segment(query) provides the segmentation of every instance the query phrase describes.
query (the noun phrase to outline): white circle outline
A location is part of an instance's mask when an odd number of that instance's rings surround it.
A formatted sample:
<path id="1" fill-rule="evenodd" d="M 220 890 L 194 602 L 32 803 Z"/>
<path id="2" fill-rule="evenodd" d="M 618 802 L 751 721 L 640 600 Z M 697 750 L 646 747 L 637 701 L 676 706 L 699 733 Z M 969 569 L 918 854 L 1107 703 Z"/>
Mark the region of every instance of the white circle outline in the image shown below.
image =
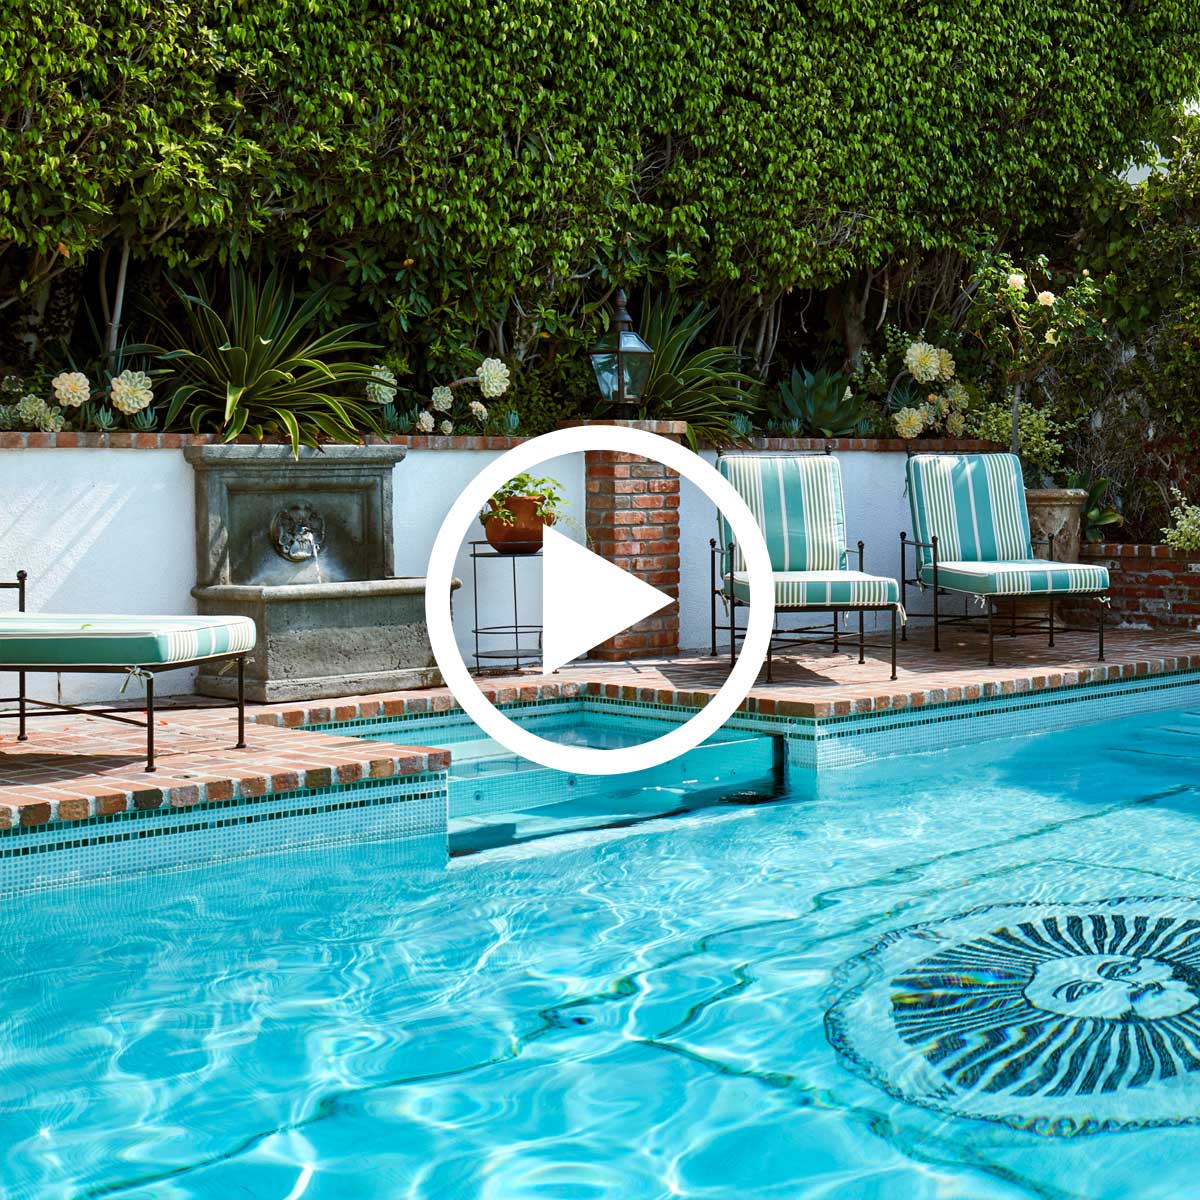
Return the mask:
<path id="1" fill-rule="evenodd" d="M 648 769 L 680 756 L 713 734 L 731 716 L 754 685 L 768 650 L 774 619 L 774 584 L 768 549 L 757 522 L 744 500 L 713 466 L 682 445 L 645 430 L 619 426 L 595 425 L 568 428 L 541 435 L 511 449 L 477 473 L 455 500 L 436 535 L 426 573 L 426 617 L 433 656 L 454 699 L 488 735 L 514 753 L 546 767 L 573 774 L 610 775 Z M 473 521 L 495 491 L 514 476 L 552 458 L 591 450 L 610 450 L 637 455 L 667 465 L 702 491 L 728 519 L 746 565 L 750 596 L 750 611 L 741 652 L 726 681 L 696 715 L 666 734 L 633 746 L 609 749 L 569 746 L 540 737 L 516 724 L 487 699 L 465 665 L 454 633 L 451 611 L 451 584 L 457 553 Z"/>

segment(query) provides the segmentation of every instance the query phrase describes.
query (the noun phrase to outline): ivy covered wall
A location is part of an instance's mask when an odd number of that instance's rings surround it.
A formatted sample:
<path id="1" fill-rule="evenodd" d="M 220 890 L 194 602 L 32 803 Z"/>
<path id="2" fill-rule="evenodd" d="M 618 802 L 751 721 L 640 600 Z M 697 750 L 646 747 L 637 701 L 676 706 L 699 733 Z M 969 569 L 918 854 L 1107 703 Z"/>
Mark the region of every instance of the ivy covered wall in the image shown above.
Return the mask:
<path id="1" fill-rule="evenodd" d="M 720 307 L 719 333 L 765 367 L 786 325 L 819 313 L 852 356 L 868 319 L 951 300 L 963 256 L 980 246 L 1048 235 L 1097 176 L 1142 156 L 1183 99 L 1200 92 L 1200 32 L 1192 0 L 975 0 L 968 4 L 897 0 L 517 0 L 419 0 L 403 5 L 356 0 L 7 0 L 0 22 L 0 304 L 7 319 L 0 355 L 4 365 L 96 328 L 137 333 L 138 305 L 155 296 L 161 269 L 268 256 L 337 283 L 336 303 L 373 322 L 394 366 L 419 374 L 452 369 L 466 347 L 535 367 L 589 335 L 592 307 L 614 277 L 675 284 Z"/>

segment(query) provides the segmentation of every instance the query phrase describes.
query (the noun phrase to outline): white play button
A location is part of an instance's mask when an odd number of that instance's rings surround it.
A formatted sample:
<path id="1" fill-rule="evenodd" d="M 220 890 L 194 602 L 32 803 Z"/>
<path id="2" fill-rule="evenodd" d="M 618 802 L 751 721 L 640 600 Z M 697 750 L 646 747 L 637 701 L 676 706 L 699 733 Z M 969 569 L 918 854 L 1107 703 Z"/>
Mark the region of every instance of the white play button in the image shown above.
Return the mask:
<path id="1" fill-rule="evenodd" d="M 543 544 L 542 643 L 544 672 L 553 671 L 670 604 L 675 603 L 675 599 L 616 566 L 551 528 L 545 527 Z"/>

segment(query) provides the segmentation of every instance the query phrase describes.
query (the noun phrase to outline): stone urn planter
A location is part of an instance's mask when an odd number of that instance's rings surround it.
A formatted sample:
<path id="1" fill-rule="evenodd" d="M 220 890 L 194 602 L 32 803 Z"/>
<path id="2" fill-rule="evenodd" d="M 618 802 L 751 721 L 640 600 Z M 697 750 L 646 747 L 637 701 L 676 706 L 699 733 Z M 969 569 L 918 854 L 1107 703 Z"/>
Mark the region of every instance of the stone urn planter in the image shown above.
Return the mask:
<path id="1" fill-rule="evenodd" d="M 1025 493 L 1032 535 L 1035 543 L 1054 535 L 1054 560 L 1078 563 L 1082 532 L 1082 515 L 1088 491 L 1077 488 L 1049 488 L 1045 489 L 1027 489 Z M 1034 545 L 1035 557 L 1049 558 L 1048 547 Z"/>
<path id="2" fill-rule="evenodd" d="M 1074 488 L 1048 488 L 1044 489 L 1026 489 L 1025 493 L 1035 558 L 1050 558 L 1049 546 L 1036 544 L 1053 534 L 1053 557 L 1056 561 L 1078 562 L 1082 533 L 1082 515 L 1087 496 L 1087 490 Z M 1048 605 L 1043 599 L 1016 601 L 1018 617 L 1045 620 Z M 1056 605 L 1055 628 L 1065 627 L 1067 623 L 1059 613 Z"/>
<path id="3" fill-rule="evenodd" d="M 554 521 L 553 514 L 542 515 L 538 510 L 546 502 L 543 495 L 509 496 L 502 503 L 511 515 L 511 521 L 500 517 L 492 517 L 483 521 L 486 538 L 493 549 L 506 554 L 529 555 L 538 553 L 543 547 L 543 528 Z M 500 506 L 495 499 L 488 501 L 493 512 L 499 510 Z"/>

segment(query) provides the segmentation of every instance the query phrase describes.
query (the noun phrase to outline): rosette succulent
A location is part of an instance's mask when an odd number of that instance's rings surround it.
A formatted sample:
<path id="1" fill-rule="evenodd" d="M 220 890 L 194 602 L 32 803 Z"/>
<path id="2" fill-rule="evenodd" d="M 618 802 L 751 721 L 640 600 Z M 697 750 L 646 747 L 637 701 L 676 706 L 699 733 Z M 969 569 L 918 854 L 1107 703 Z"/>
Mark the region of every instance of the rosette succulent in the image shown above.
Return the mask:
<path id="1" fill-rule="evenodd" d="M 486 358 L 480 365 L 476 374 L 481 393 L 486 398 L 491 399 L 501 396 L 509 388 L 510 374 L 508 366 L 501 360 L 496 358 Z"/>
<path id="2" fill-rule="evenodd" d="M 88 402 L 92 393 L 88 377 L 82 372 L 61 372 L 50 381 L 55 398 L 60 405 L 77 408 Z"/>
<path id="3" fill-rule="evenodd" d="M 143 371 L 125 370 L 112 379 L 110 387 L 110 398 L 113 405 L 117 410 L 127 415 L 139 412 L 149 406 L 154 397 L 150 377 Z"/>
<path id="4" fill-rule="evenodd" d="M 453 403 L 453 390 L 448 386 L 442 385 L 434 388 L 431 395 L 431 402 L 433 410 L 439 413 L 447 413 L 451 411 Z"/>
<path id="5" fill-rule="evenodd" d="M 380 405 L 387 405 L 393 403 L 397 389 L 397 379 L 394 373 L 386 366 L 378 364 L 371 368 L 372 379 L 367 383 L 365 388 L 367 399 L 372 403 Z"/>
<path id="6" fill-rule="evenodd" d="M 931 383 L 939 379 L 942 366 L 938 349 L 924 341 L 917 341 L 910 344 L 905 353 L 904 360 L 906 368 L 914 379 L 922 383 Z"/>

